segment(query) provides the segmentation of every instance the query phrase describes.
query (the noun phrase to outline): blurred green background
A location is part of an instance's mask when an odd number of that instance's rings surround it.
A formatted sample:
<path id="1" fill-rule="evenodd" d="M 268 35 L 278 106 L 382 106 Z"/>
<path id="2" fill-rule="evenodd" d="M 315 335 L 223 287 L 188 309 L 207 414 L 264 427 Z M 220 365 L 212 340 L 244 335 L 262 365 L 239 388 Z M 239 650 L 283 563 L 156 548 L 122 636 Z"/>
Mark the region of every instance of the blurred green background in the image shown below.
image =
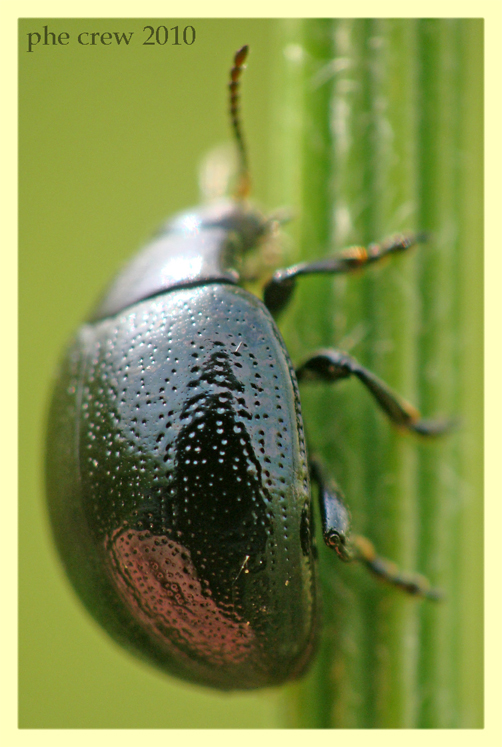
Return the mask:
<path id="1" fill-rule="evenodd" d="M 270 126 L 270 66 L 277 22 L 268 20 L 58 19 L 21 19 L 19 28 L 20 244 L 20 594 L 20 728 L 269 728 L 279 725 L 277 692 L 225 696 L 175 681 L 126 654 L 102 632 L 77 601 L 64 576 L 51 540 L 44 503 L 43 472 L 44 429 L 52 376 L 63 347 L 118 267 L 145 241 L 165 217 L 199 202 L 198 168 L 211 148 L 230 139 L 227 111 L 227 77 L 235 50 L 247 42 L 251 50 L 243 91 L 244 126 L 250 149 L 255 199 L 266 203 L 264 185 L 268 159 L 266 144 Z M 143 46 L 145 25 L 194 26 L 197 40 L 190 46 Z M 135 32 L 130 45 L 78 45 L 77 36 L 82 32 Z M 56 34 L 70 33 L 69 45 L 43 45 L 44 26 Z M 42 41 L 29 54 L 27 33 L 41 32 Z"/>

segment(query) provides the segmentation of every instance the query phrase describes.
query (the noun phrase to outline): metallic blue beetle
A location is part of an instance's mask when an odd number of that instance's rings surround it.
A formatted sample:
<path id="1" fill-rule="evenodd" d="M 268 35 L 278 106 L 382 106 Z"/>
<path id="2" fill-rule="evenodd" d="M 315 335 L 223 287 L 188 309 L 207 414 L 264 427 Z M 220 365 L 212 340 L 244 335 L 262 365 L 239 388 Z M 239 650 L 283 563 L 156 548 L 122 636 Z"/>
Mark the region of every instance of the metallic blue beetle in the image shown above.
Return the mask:
<path id="1" fill-rule="evenodd" d="M 421 237 L 400 236 L 367 249 L 353 248 L 324 261 L 277 271 L 265 287 L 264 302 L 240 287 L 243 256 L 271 233 L 274 223 L 247 204 L 248 175 L 237 107 L 238 82 L 247 52 L 246 46 L 236 54 L 230 82 L 232 122 L 241 154 L 241 176 L 236 198 L 175 216 L 120 274 L 88 323 L 81 326 L 62 363 L 50 412 L 47 458 L 48 499 L 56 542 L 73 585 L 90 612 L 117 641 L 168 672 L 197 683 L 222 689 L 246 689 L 279 684 L 302 675 L 312 658 L 318 629 L 315 553 L 312 535 L 310 479 L 318 485 L 324 538 L 343 560 L 357 559 L 391 583 L 422 596 L 438 597 L 421 576 L 402 574 L 375 553 L 369 540 L 350 536 L 348 515 L 340 492 L 317 461 L 307 458 L 297 379 L 333 381 L 353 375 L 359 378 L 393 422 L 426 435 L 441 432 L 445 424 L 420 422 L 419 414 L 352 358 L 335 350 L 320 351 L 295 372 L 272 315 L 285 307 L 298 276 L 315 272 L 345 272 L 410 246 Z"/>

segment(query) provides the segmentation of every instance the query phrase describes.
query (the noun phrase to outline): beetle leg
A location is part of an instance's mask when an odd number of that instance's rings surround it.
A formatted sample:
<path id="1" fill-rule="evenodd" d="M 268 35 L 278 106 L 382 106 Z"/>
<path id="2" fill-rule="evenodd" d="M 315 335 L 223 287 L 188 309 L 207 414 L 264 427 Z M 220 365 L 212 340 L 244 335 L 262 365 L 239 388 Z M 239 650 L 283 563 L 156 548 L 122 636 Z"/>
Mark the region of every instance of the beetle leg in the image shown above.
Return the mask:
<path id="1" fill-rule="evenodd" d="M 323 538 L 327 546 L 335 550 L 340 559 L 346 562 L 355 561 L 361 562 L 374 574 L 386 582 L 412 595 L 423 597 L 433 600 L 439 600 L 443 598 L 443 594 L 440 589 L 432 588 L 428 580 L 420 574 L 402 572 L 396 564 L 378 555 L 371 541 L 360 535 L 351 536 L 350 531 L 350 519 L 349 512 L 345 504 L 342 492 L 332 478 L 328 478 L 316 457 L 310 459 L 310 472 L 312 480 L 318 485 Z"/>
<path id="2" fill-rule="evenodd" d="M 423 597 L 437 602 L 444 598 L 444 594 L 441 589 L 431 587 L 430 583 L 426 577 L 417 573 L 409 573 L 401 571 L 396 564 L 389 560 L 377 555 L 373 544 L 365 536 L 356 535 L 351 538 L 355 552 L 354 559 L 361 562 L 374 574 L 384 581 L 412 595 Z"/>
<path id="3" fill-rule="evenodd" d="M 276 315 L 282 311 L 289 301 L 295 288 L 296 278 L 300 276 L 314 274 L 333 274 L 348 273 L 384 259 L 392 254 L 405 251 L 416 244 L 427 240 L 427 236 L 424 232 L 417 234 L 397 234 L 379 243 L 370 243 L 368 247 L 356 246 L 348 248 L 332 256 L 308 263 L 300 263 L 287 268 L 277 270 L 264 288 L 264 303 L 272 314 Z"/>
<path id="4" fill-rule="evenodd" d="M 323 538 L 326 545 L 336 551 L 341 560 L 347 562 L 354 559 L 354 554 L 349 540 L 350 532 L 350 514 L 344 502 L 343 493 L 333 479 L 328 479 L 317 459 L 311 458 L 309 462 L 311 479 L 317 484 L 319 492 L 319 501 L 321 517 Z"/>
<path id="5" fill-rule="evenodd" d="M 401 398 L 374 374 L 362 366 L 352 357 L 345 353 L 335 350 L 320 350 L 306 361 L 296 372 L 298 381 L 317 381 L 334 382 L 355 375 L 371 393 L 381 408 L 395 425 L 412 431 L 425 436 L 435 436 L 440 435 L 452 427 L 452 422 L 445 420 L 423 420 L 418 410 Z"/>

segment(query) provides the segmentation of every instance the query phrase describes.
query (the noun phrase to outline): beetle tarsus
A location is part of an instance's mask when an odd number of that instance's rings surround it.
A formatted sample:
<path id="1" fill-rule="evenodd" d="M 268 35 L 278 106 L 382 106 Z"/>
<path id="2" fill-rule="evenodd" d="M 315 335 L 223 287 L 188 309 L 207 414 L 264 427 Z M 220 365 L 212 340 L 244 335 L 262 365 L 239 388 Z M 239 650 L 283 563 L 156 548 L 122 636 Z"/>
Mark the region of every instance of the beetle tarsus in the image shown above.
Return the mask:
<path id="1" fill-rule="evenodd" d="M 451 419 L 438 419 L 436 420 L 422 419 L 410 425 L 410 429 L 421 436 L 432 437 L 441 436 L 455 430 L 459 425 L 457 420 Z"/>
<path id="2" fill-rule="evenodd" d="M 361 562 L 375 575 L 389 584 L 404 591 L 409 594 L 438 602 L 444 598 L 444 594 L 442 590 L 432 587 L 427 578 L 420 574 L 414 573 L 408 573 L 401 571 L 395 563 L 377 555 L 374 547 L 370 540 L 360 535 L 355 535 L 352 540 L 355 551 L 354 559 Z"/>

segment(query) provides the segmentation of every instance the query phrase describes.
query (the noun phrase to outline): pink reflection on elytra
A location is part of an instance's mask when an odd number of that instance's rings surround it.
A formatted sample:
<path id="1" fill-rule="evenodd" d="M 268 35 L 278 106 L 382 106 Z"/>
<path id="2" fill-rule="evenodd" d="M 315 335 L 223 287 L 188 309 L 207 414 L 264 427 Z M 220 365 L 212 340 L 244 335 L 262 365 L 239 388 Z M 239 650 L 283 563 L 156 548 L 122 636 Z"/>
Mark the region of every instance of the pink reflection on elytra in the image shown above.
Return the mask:
<path id="1" fill-rule="evenodd" d="M 166 537 L 155 536 L 143 530 L 120 528 L 105 540 L 105 546 L 110 562 L 110 568 L 115 585 L 121 597 L 136 619 L 149 634 L 171 651 L 176 650 L 178 658 L 183 653 L 188 658 L 196 657 L 200 661 L 216 666 L 225 666 L 242 663 L 253 651 L 255 636 L 249 624 L 244 620 L 230 619 L 213 601 L 209 587 L 202 587 L 186 548 Z"/>

